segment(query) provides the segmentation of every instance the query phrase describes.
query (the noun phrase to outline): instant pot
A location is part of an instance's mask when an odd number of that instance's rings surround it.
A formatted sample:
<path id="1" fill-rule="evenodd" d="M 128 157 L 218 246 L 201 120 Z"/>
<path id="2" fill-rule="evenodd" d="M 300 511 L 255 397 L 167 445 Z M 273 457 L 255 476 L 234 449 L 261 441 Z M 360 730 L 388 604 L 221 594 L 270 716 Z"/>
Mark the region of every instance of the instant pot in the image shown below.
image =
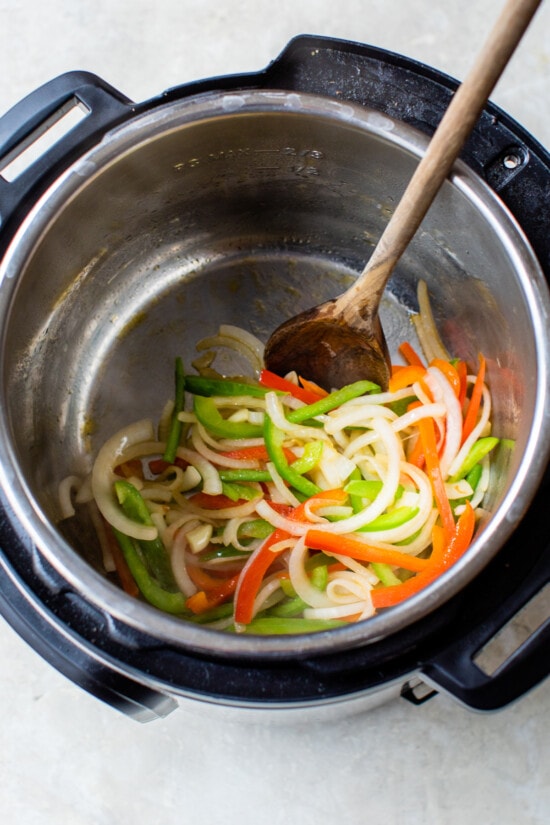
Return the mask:
<path id="1" fill-rule="evenodd" d="M 478 347 L 493 355 L 496 424 L 519 445 L 501 460 L 506 483 L 494 485 L 496 515 L 482 527 L 476 551 L 447 576 L 402 607 L 352 627 L 289 638 L 228 635 L 183 623 L 123 594 L 99 570 L 85 524 L 57 522 L 54 485 L 64 474 L 88 470 L 91 455 L 118 423 L 157 414 L 169 393 L 173 356 L 200 338 L 206 321 L 251 323 L 264 338 L 287 316 L 340 292 L 360 270 L 458 83 L 419 62 L 367 45 L 300 35 L 262 72 L 208 79 L 169 90 L 138 105 L 93 74 L 71 71 L 36 90 L 0 119 L 0 316 L 2 320 L 2 358 L 0 472 L 0 610 L 19 635 L 71 681 L 118 709 L 142 721 L 166 715 L 185 699 L 271 713 L 339 706 L 366 708 L 398 694 L 417 705 L 441 690 L 477 711 L 504 707 L 547 677 L 549 666 L 548 592 L 550 545 L 547 517 L 549 486 L 548 280 L 550 276 L 550 155 L 496 105 L 487 105 L 457 164 L 389 286 L 382 317 L 386 332 L 398 336 L 405 314 L 415 309 L 415 281 L 426 273 L 449 348 L 474 361 Z M 6 175 L 9 163 L 75 106 L 86 116 L 16 175 Z M 518 642 L 499 653 L 499 643 L 520 620 L 529 627 Z M 534 628 L 523 616 L 534 606 L 538 613 Z"/>

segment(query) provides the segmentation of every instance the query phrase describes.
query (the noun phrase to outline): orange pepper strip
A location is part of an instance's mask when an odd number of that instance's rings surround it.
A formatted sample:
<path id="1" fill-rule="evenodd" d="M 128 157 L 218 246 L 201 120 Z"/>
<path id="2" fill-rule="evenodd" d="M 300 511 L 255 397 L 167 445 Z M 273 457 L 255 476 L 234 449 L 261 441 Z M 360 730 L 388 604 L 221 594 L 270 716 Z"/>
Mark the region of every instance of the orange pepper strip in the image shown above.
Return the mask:
<path id="1" fill-rule="evenodd" d="M 447 379 L 451 386 L 457 399 L 460 397 L 461 385 L 461 380 L 456 368 L 449 362 L 439 358 L 435 358 L 430 362 L 430 366 L 433 366 L 440 370 Z"/>
<path id="2" fill-rule="evenodd" d="M 461 556 L 470 545 L 475 526 L 475 514 L 471 505 L 467 502 L 465 509 L 459 518 L 454 533 L 449 542 L 441 542 L 441 534 L 435 533 L 436 542 L 434 546 L 435 560 L 425 569 L 401 584 L 382 587 L 371 591 L 372 604 L 377 609 L 396 605 L 419 592 L 437 578 Z"/>
<path id="3" fill-rule="evenodd" d="M 424 366 L 422 360 L 416 351 L 409 342 L 404 342 L 399 346 L 398 350 L 407 362 L 411 365 Z"/>
<path id="4" fill-rule="evenodd" d="M 407 455 L 407 460 L 414 465 L 420 468 L 423 468 L 425 463 L 422 440 L 419 433 L 418 437 L 411 448 L 409 448 Z M 407 405 L 407 411 L 420 407 L 423 403 L 419 401 L 413 401 Z"/>
<path id="5" fill-rule="evenodd" d="M 370 563 L 383 563 L 416 572 L 424 570 L 429 566 L 429 560 L 420 558 L 398 551 L 376 547 L 348 536 L 336 534 L 317 529 L 312 529 L 307 532 L 305 539 L 308 548 L 334 553 Z"/>
<path id="6" fill-rule="evenodd" d="M 435 435 L 435 426 L 432 418 L 424 418 L 417 422 L 419 428 L 426 466 L 426 470 L 431 482 L 436 504 L 440 514 L 445 532 L 446 539 L 450 540 L 455 528 L 454 516 L 446 492 L 440 466 Z"/>
<path id="7" fill-rule="evenodd" d="M 261 370 L 259 378 L 259 383 L 268 389 L 279 390 L 290 394 L 307 404 L 314 403 L 320 400 L 320 396 L 302 387 L 298 386 L 291 381 L 284 378 L 268 370 Z"/>
<path id="8" fill-rule="evenodd" d="M 467 411 L 463 425 L 462 444 L 470 434 L 475 426 L 480 406 L 485 375 L 486 365 L 484 356 L 480 353 L 479 355 L 480 367 L 475 381 Z"/>
<path id="9" fill-rule="evenodd" d="M 455 530 L 445 549 L 443 556 L 443 566 L 446 568 L 452 566 L 464 553 L 471 543 L 475 528 L 475 512 L 469 501 L 466 501 L 465 508 L 458 519 Z"/>
<path id="10" fill-rule="evenodd" d="M 319 399 L 326 397 L 329 393 L 314 382 L 299 376 L 299 380 L 303 388 L 317 395 Z"/>
<path id="11" fill-rule="evenodd" d="M 237 585 L 238 574 L 228 579 L 221 581 L 218 586 L 207 591 L 203 590 L 199 591 L 186 600 L 186 607 L 196 614 L 200 614 L 229 600 L 234 593 Z"/>
<path id="12" fill-rule="evenodd" d="M 241 571 L 235 597 L 235 623 L 249 624 L 253 616 L 254 602 L 265 574 L 273 562 L 283 550 L 278 553 L 272 550 L 273 545 L 288 538 L 291 534 L 277 527 L 252 554 Z M 303 502 L 286 516 L 290 519 L 300 521 L 305 521 L 305 507 L 308 502 L 310 507 L 315 505 L 321 507 L 329 501 L 340 503 L 347 499 L 347 495 L 342 489 L 321 492 Z"/>
<path id="13" fill-rule="evenodd" d="M 410 463 L 419 468 L 423 468 L 425 463 L 424 456 L 423 447 L 421 438 L 418 438 L 410 450 L 408 454 L 407 459 Z"/>
<path id="14" fill-rule="evenodd" d="M 459 361 L 456 367 L 460 380 L 460 392 L 458 398 L 461 408 L 463 407 L 467 392 L 467 364 L 463 361 Z"/>
<path id="15" fill-rule="evenodd" d="M 442 527 L 436 524 L 432 529 L 432 551 L 430 557 L 430 562 L 437 566 L 442 565 L 446 546 L 445 537 L 445 533 Z"/>
<path id="16" fill-rule="evenodd" d="M 425 366 L 411 365 L 402 368 L 393 374 L 392 375 L 389 381 L 389 391 L 394 392 L 409 386 L 423 378 L 427 372 Z"/>

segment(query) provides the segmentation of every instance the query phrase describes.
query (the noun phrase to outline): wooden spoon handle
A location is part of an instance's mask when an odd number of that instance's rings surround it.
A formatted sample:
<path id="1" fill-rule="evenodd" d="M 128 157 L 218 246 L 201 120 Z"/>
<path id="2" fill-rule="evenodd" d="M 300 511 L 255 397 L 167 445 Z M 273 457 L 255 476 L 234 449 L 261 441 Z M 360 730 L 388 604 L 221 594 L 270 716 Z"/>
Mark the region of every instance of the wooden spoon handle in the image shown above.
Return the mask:
<path id="1" fill-rule="evenodd" d="M 481 113 L 491 93 L 542 0 L 508 0 L 474 65 L 454 95 L 423 156 L 364 270 L 353 286 L 337 299 L 338 309 L 345 312 L 347 308 L 362 315 L 370 310 L 376 311 L 386 284 L 393 270 L 418 228 Z"/>

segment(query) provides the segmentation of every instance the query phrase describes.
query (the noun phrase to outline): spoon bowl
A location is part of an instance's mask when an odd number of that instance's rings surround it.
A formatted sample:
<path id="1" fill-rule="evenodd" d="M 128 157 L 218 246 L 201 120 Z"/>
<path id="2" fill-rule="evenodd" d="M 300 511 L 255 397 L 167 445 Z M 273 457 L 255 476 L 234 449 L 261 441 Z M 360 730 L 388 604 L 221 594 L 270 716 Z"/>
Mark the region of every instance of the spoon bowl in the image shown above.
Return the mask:
<path id="1" fill-rule="evenodd" d="M 382 387 L 387 387 L 390 375 L 390 357 L 377 306 L 373 307 L 375 313 L 369 314 L 370 306 L 362 307 L 364 314 L 352 318 L 340 311 L 338 298 L 308 310 L 280 325 L 270 337 L 264 353 L 264 361 L 270 370 L 281 375 L 293 370 L 327 390 L 355 382 L 366 376 Z"/>

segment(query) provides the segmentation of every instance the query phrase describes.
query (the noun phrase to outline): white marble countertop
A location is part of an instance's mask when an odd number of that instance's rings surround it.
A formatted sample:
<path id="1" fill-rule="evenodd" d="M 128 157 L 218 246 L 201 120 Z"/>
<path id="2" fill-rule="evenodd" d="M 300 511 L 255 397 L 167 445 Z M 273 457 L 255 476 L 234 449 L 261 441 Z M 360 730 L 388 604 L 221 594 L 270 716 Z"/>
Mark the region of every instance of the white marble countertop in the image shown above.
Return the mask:
<path id="1" fill-rule="evenodd" d="M 461 825 L 470 821 L 487 825 L 542 825 L 550 821 L 550 680 L 498 714 L 476 715 L 441 694 L 418 709 L 401 700 L 360 715 L 335 721 L 299 721 L 292 725 L 245 724 L 234 712 L 210 712 L 187 705 L 163 720 L 140 726 L 90 697 L 46 664 L 0 619 L 0 820 L 7 825 L 168 825 L 183 822 L 257 825 L 295 822 L 304 825 L 383 823 L 387 825 Z M 462 79 L 502 3 L 498 0 L 466 4 L 457 0 L 319 0 L 239 1 L 143 0 L 0 0 L 0 114 L 48 79 L 69 70 L 84 69 L 96 73 L 137 102 L 170 87 L 204 77 L 260 70 L 274 58 L 294 35 L 305 33 L 327 35 L 365 42 L 415 58 Z M 550 144 L 550 6 L 545 2 L 492 98 L 548 148 Z"/>

